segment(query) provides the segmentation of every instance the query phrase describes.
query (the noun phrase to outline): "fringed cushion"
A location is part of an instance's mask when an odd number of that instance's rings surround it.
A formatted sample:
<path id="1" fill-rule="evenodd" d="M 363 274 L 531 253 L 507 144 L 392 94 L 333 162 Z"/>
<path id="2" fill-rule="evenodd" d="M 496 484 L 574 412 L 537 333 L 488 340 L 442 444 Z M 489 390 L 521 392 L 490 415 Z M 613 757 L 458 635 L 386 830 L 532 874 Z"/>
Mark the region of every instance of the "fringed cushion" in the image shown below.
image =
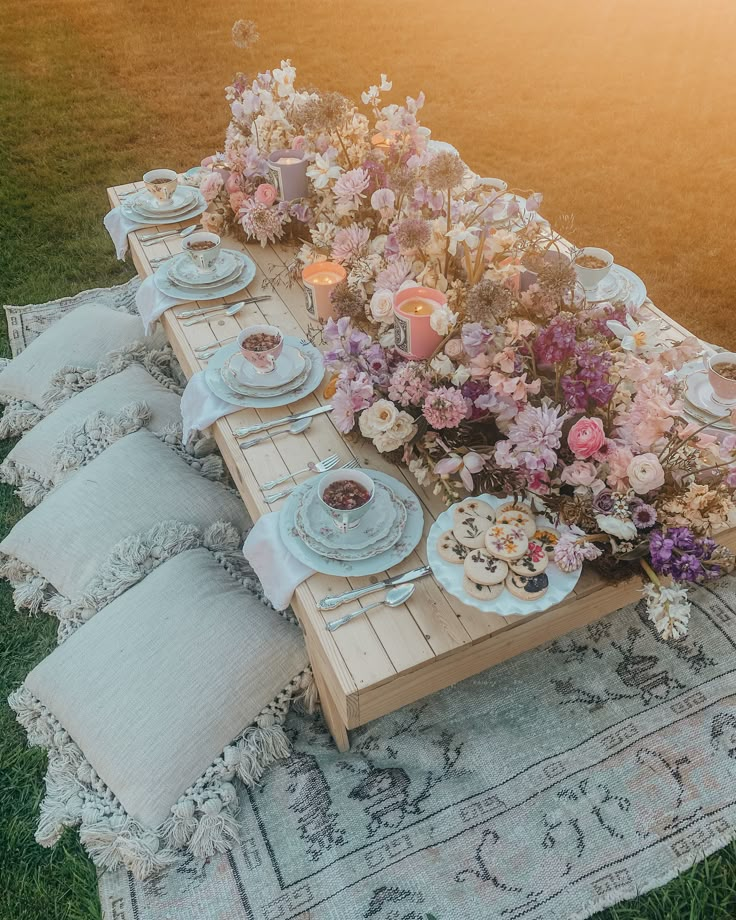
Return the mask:
<path id="1" fill-rule="evenodd" d="M 107 445 L 122 436 L 144 426 L 155 432 L 176 424 L 180 418 L 180 399 L 176 392 L 158 381 L 140 364 L 132 364 L 118 373 L 104 379 L 68 399 L 24 435 L 0 467 L 1 480 L 17 487 L 18 493 L 26 505 L 35 506 L 54 486 L 91 459 Z"/>
<path id="2" fill-rule="evenodd" d="M 64 827 L 81 824 L 80 836 L 96 864 L 104 868 L 123 864 L 142 879 L 169 865 L 183 847 L 199 859 L 225 850 L 237 842 L 235 779 L 254 785 L 272 760 L 288 755 L 289 745 L 281 726 L 293 696 L 314 697 L 300 628 L 265 606 L 242 586 L 235 543 L 231 554 L 196 547 L 172 558 L 112 603 L 37 666 L 10 700 L 32 744 L 48 749 L 47 795 L 42 805 L 37 840 L 45 846 L 55 843 Z"/>
<path id="3" fill-rule="evenodd" d="M 161 522 L 178 521 L 204 529 L 216 520 L 228 521 L 242 533 L 250 521 L 241 500 L 235 492 L 205 477 L 222 471 L 222 460 L 215 456 L 185 456 L 176 434 L 170 434 L 171 447 L 150 431 L 139 430 L 122 438 L 50 493 L 41 504 L 22 518 L 0 544 L 0 552 L 4 557 L 1 573 L 14 585 L 16 606 L 36 612 L 43 608 L 65 620 L 84 621 L 127 586 L 131 573 L 144 563 L 150 567 L 180 548 L 176 536 L 160 532 Z"/>
<path id="4" fill-rule="evenodd" d="M 4 402 L 14 401 L 43 408 L 47 392 L 57 371 L 66 366 L 94 368 L 106 354 L 143 338 L 143 325 L 139 316 L 128 314 L 97 305 L 87 305 L 71 311 L 37 338 L 0 372 L 0 400 Z"/>

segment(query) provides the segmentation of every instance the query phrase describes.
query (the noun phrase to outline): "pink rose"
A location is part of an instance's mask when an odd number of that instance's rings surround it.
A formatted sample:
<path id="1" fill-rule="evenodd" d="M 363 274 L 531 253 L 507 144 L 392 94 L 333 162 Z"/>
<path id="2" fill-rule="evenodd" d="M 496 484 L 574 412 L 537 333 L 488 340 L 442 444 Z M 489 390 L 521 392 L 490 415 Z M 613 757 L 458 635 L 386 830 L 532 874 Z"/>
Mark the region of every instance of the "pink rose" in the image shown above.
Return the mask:
<path id="1" fill-rule="evenodd" d="M 254 194 L 255 200 L 260 204 L 264 206 L 271 206 L 275 201 L 278 195 L 277 190 L 271 183 L 262 183 L 256 190 Z"/>
<path id="2" fill-rule="evenodd" d="M 241 191 L 238 191 L 230 194 L 229 199 L 230 206 L 235 213 L 238 213 L 247 197 L 245 193 Z"/>
<path id="3" fill-rule="evenodd" d="M 623 445 L 617 445 L 609 442 L 609 449 L 607 459 L 608 469 L 607 483 L 612 489 L 619 490 L 625 490 L 627 473 L 628 468 L 633 458 L 633 454 L 629 448 Z"/>
<path id="4" fill-rule="evenodd" d="M 444 347 L 444 351 L 447 356 L 452 359 L 458 359 L 463 352 L 463 347 L 462 342 L 458 339 L 451 339 Z"/>
<path id="5" fill-rule="evenodd" d="M 239 174 L 231 173 L 228 177 L 225 183 L 226 191 L 231 195 L 242 190 L 241 185 L 241 178 Z"/>
<path id="6" fill-rule="evenodd" d="M 564 469 L 560 478 L 564 483 L 575 486 L 589 486 L 595 481 L 597 474 L 596 468 L 594 464 L 576 460 Z"/>
<path id="7" fill-rule="evenodd" d="M 587 459 L 597 452 L 602 446 L 606 439 L 601 419 L 583 417 L 576 422 L 569 431 L 567 439 L 568 445 L 576 457 L 580 459 Z"/>
<path id="8" fill-rule="evenodd" d="M 212 172 L 204 178 L 200 184 L 200 191 L 206 201 L 211 202 L 218 195 L 224 184 L 222 176 L 217 172 Z"/>
<path id="9" fill-rule="evenodd" d="M 658 457 L 652 453 L 646 453 L 634 457 L 628 467 L 627 474 L 632 489 L 639 495 L 643 495 L 661 487 L 665 480 L 664 471 Z"/>

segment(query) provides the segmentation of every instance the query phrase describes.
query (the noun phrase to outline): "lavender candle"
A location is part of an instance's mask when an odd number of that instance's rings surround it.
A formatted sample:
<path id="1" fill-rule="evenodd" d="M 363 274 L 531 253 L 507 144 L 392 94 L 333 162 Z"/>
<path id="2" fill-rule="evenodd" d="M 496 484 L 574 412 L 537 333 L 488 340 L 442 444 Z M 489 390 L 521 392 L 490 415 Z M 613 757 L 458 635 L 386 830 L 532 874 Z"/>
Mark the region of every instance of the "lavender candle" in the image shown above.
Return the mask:
<path id="1" fill-rule="evenodd" d="M 305 197 L 308 189 L 306 172 L 308 164 L 302 151 L 283 149 L 272 152 L 269 156 L 269 162 L 271 177 L 279 193 L 279 197 L 286 202 Z"/>

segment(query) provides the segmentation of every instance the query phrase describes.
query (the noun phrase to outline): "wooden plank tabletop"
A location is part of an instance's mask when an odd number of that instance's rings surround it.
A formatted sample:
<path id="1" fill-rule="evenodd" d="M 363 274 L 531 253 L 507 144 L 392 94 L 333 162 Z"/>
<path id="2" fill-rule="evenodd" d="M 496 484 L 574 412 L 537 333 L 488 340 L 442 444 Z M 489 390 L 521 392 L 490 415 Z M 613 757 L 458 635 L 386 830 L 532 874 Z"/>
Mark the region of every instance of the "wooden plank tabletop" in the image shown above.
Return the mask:
<path id="1" fill-rule="evenodd" d="M 352 622 L 350 627 L 330 633 L 323 624 L 335 614 L 322 614 L 316 606 L 319 598 L 384 578 L 384 573 L 368 578 L 346 578 L 317 574 L 298 586 L 292 605 L 304 629 L 311 659 L 334 684 L 329 688 L 342 708 L 340 715 L 346 724 L 357 724 L 357 694 L 401 677 L 410 683 L 412 671 L 471 646 L 484 647 L 490 638 L 522 631 L 536 630 L 544 642 L 545 623 L 584 606 L 584 599 L 605 588 L 605 581 L 586 567 L 572 596 L 556 607 L 537 615 L 506 617 L 484 613 L 446 594 L 431 576 L 418 580 L 415 594 L 406 606 L 395 609 L 379 608 Z M 328 414 L 315 418 L 307 432 L 297 437 L 286 434 L 243 451 L 233 433 L 236 428 L 315 407 L 325 401 L 321 386 L 314 394 L 288 406 L 275 409 L 242 409 L 215 422 L 213 434 L 253 520 L 281 506 L 265 504 L 259 484 L 336 452 L 344 461 L 354 455 L 363 467 L 385 472 L 405 482 L 419 497 L 425 512 L 425 537 L 436 517 L 446 508 L 440 498 L 419 487 L 407 469 L 390 463 L 365 440 L 347 441 L 337 430 Z M 166 311 L 160 320 L 187 377 L 207 366 L 194 353 L 195 346 L 222 339 L 257 321 L 276 324 L 288 335 L 304 336 L 309 322 L 301 286 L 271 288 L 263 282 L 287 264 L 293 250 L 283 245 L 261 247 L 227 239 L 226 246 L 248 252 L 257 265 L 257 274 L 247 290 L 223 299 L 233 303 L 247 296 L 270 293 L 271 300 L 247 306 L 235 317 L 220 317 L 188 327 L 175 317 L 176 308 Z M 156 270 L 150 261 L 181 251 L 181 240 L 177 235 L 144 247 L 135 232 L 129 239 L 133 260 L 142 278 Z M 413 553 L 389 574 L 397 574 L 427 562 L 424 538 Z M 121 195 L 143 185 L 134 183 L 107 190 L 111 205 L 118 205 Z M 633 584 L 618 589 L 622 605 L 632 600 Z M 660 312 L 651 308 L 681 334 L 687 333 Z M 340 607 L 340 615 L 358 606 L 356 602 Z M 148 226 L 139 233 L 153 232 Z M 472 651 L 464 657 L 472 662 Z"/>

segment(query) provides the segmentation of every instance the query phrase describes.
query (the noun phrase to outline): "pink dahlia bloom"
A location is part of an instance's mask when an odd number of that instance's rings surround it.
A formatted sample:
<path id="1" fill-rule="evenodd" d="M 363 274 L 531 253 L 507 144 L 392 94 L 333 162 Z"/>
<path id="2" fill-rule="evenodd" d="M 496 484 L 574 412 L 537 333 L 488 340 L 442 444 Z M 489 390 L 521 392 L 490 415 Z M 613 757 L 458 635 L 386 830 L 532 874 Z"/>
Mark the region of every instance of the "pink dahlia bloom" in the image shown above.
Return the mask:
<path id="1" fill-rule="evenodd" d="M 355 168 L 341 174 L 334 186 L 333 190 L 339 207 L 348 211 L 358 208 L 365 197 L 364 193 L 369 184 L 370 179 L 367 171 L 362 168 Z"/>
<path id="2" fill-rule="evenodd" d="M 370 235 L 369 229 L 354 223 L 348 227 L 339 229 L 335 236 L 332 252 L 332 258 L 342 264 L 351 262 L 365 255 Z"/>
<path id="3" fill-rule="evenodd" d="M 456 428 L 469 414 L 469 402 L 458 389 L 451 387 L 438 387 L 428 393 L 423 406 L 423 413 L 428 423 L 435 429 Z"/>

